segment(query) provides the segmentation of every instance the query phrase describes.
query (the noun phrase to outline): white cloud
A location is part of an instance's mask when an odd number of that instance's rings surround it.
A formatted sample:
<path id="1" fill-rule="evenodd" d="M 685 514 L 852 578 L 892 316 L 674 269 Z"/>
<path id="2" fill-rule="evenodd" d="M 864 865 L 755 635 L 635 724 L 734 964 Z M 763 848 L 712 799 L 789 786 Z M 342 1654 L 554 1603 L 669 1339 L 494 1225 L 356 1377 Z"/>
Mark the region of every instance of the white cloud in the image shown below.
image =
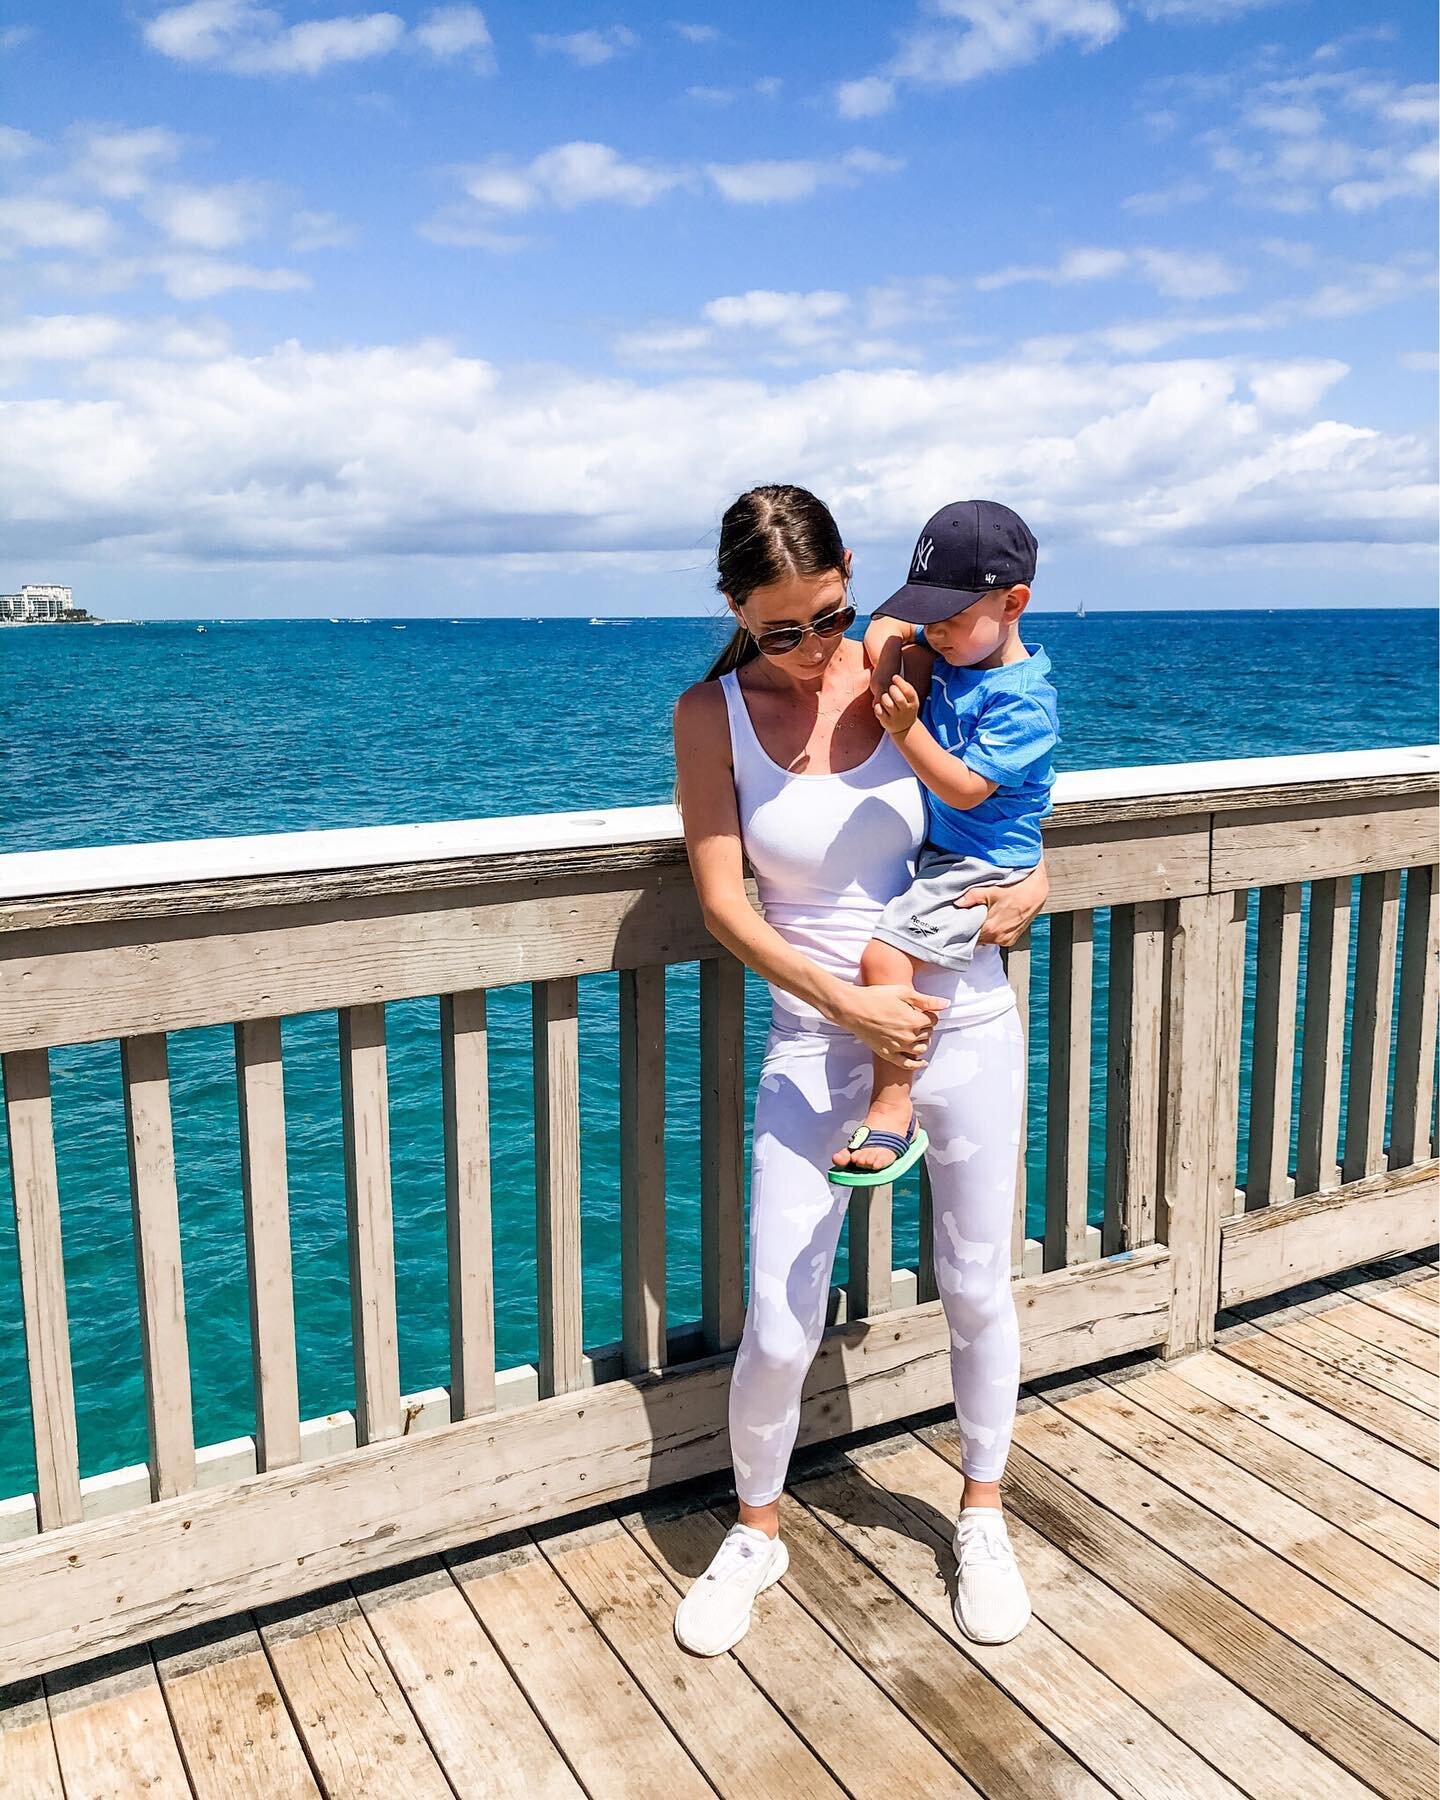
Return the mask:
<path id="1" fill-rule="evenodd" d="M 288 26 L 279 12 L 254 0 L 187 0 L 153 15 L 142 27 L 144 39 L 156 51 L 182 63 L 219 67 L 240 75 L 318 75 L 327 68 L 374 60 L 403 47 L 422 50 L 442 60 L 469 53 L 476 68 L 487 71 L 492 67 L 490 35 L 482 11 L 472 5 L 448 5 L 431 9 L 411 32 L 394 12 L 382 11 L 308 19 Z"/>
<path id="2" fill-rule="evenodd" d="M 159 276 L 167 292 L 174 298 L 186 301 L 207 300 L 234 289 L 280 292 L 310 287 L 309 278 L 299 272 L 282 268 L 261 268 L 210 257 L 174 254 L 159 256 L 149 260 L 147 268 Z"/>
<path id="3" fill-rule="evenodd" d="M 99 253 L 111 242 L 115 224 L 103 209 L 78 205 L 66 200 L 33 195 L 0 198 L 0 246 L 7 245 L 12 249 L 37 249 L 60 250 L 82 253 Z"/>
<path id="4" fill-rule="evenodd" d="M 503 213 L 522 213 L 544 203 L 567 211 L 583 204 L 605 201 L 635 206 L 648 205 L 687 179 L 684 170 L 627 160 L 611 147 L 598 143 L 575 141 L 543 152 L 526 165 L 515 165 L 498 160 L 461 171 L 463 186 L 471 198 L 486 208 Z"/>
<path id="5" fill-rule="evenodd" d="M 493 68 L 493 43 L 484 14 L 474 5 L 458 4 L 439 7 L 430 11 L 412 33 L 413 41 L 421 48 L 442 59 L 469 54 L 476 69 L 488 72 Z"/>
<path id="6" fill-rule="evenodd" d="M 894 174 L 904 167 L 902 160 L 857 148 L 832 161 L 806 160 L 775 160 L 706 165 L 705 173 L 722 197 L 736 204 L 765 204 L 795 201 L 809 197 L 824 187 L 852 185 L 865 175 Z"/>
<path id="7" fill-rule="evenodd" d="M 1114 279 L 1126 273 L 1136 273 L 1164 294 L 1184 298 L 1211 297 L 1235 291 L 1242 283 L 1242 277 L 1220 257 L 1207 253 L 1145 247 L 1129 250 L 1095 247 L 1079 247 L 1066 252 L 1055 265 L 1013 266 L 976 277 L 975 286 L 982 291 L 991 291 L 1022 283 L 1065 285 Z"/>
<path id="8" fill-rule="evenodd" d="M 291 249 L 298 253 L 348 246 L 354 239 L 354 230 L 333 212 L 300 210 L 291 217 L 289 232 Z"/>
<path id="9" fill-rule="evenodd" d="M 34 153 L 39 147 L 39 140 L 30 133 L 20 128 L 0 125 L 0 161 L 18 161 Z"/>
<path id="10" fill-rule="evenodd" d="M 180 154 L 185 142 L 179 134 L 165 127 L 154 126 L 137 128 L 88 128 L 77 134 L 70 176 L 83 187 L 109 198 L 131 200 L 144 193 L 152 184 L 157 166 L 173 162 Z"/>
<path id="11" fill-rule="evenodd" d="M 1097 50 L 1122 32 L 1126 21 L 1115 0 L 928 0 L 925 22 L 913 24 L 902 34 L 896 52 L 881 68 L 864 77 L 842 82 L 833 90 L 836 107 L 843 118 L 868 117 L 889 108 L 898 84 L 931 87 L 959 86 L 1004 70 L 1028 64 L 1057 49 Z"/>
<path id="12" fill-rule="evenodd" d="M 1217 546 L 1353 542 L 1430 543 L 1435 495 L 1431 446 L 1316 411 L 1342 366 L 1309 362 L 1151 361 L 1098 356 L 1068 364 L 1016 356 L 949 369 L 848 371 L 790 384 L 714 376 L 638 384 L 562 370 L 512 377 L 438 342 L 321 353 L 291 342 L 259 357 L 224 355 L 182 364 L 155 357 L 89 364 L 73 398 L 8 402 L 0 438 L 0 487 L 10 514 L 5 537 L 17 554 L 76 555 L 97 551 L 134 561 L 275 558 L 346 561 L 364 556 L 637 553 L 694 545 L 726 499 L 768 468 L 843 502 L 847 531 L 867 538 L 906 538 L 940 492 L 1004 491 L 1050 542 Z"/>
<path id="13" fill-rule="evenodd" d="M 130 322 L 104 315 L 62 315 L 25 317 L 0 326 L 0 363 L 10 364 L 37 361 L 79 361 L 112 352 L 127 341 L 131 333 Z"/>
<path id="14" fill-rule="evenodd" d="M 672 22 L 671 29 L 687 42 L 697 45 L 709 45 L 718 42 L 721 37 L 720 31 L 714 25 L 679 22 Z"/>
<path id="15" fill-rule="evenodd" d="M 144 200 L 142 211 L 173 243 L 208 251 L 231 249 L 258 233 L 264 224 L 267 207 L 263 190 L 253 182 L 239 182 L 209 186 L 160 186 Z"/>
<path id="16" fill-rule="evenodd" d="M 1246 13 L 1285 3 L 1284 0 L 1140 0 L 1140 9 L 1147 20 L 1189 23 L 1221 23 Z"/>
<path id="17" fill-rule="evenodd" d="M 538 51 L 563 55 L 579 67 L 596 67 L 608 62 L 623 51 L 633 47 L 638 41 L 634 33 L 624 26 L 616 25 L 605 30 L 587 29 L 568 34 L 537 34 L 531 39 Z"/>
<path id="18" fill-rule="evenodd" d="M 0 53 L 6 53 L 20 48 L 35 36 L 33 28 L 27 25 L 13 25 L 0 30 Z"/>

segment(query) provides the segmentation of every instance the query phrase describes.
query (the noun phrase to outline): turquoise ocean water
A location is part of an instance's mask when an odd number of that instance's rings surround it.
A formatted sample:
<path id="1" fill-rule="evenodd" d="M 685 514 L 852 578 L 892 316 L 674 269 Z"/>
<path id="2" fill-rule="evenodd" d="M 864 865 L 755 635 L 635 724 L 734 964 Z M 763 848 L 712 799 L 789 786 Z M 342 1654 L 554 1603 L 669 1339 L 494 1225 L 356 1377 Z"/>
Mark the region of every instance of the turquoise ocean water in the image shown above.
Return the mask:
<path id="1" fill-rule="evenodd" d="M 375 621 L 221 623 L 0 631 L 0 851 L 640 804 L 668 798 L 672 776 L 668 720 L 675 693 L 702 671 L 725 635 L 712 621 Z M 1436 620 L 1427 614 L 1357 613 L 1033 615 L 1029 632 L 1054 658 L 1068 769 L 1418 743 L 1436 738 Z M 144 1460 L 144 1412 L 117 1046 L 112 1043 L 55 1051 L 51 1062 L 83 1473 Z M 232 1034 L 225 1026 L 171 1036 L 171 1075 L 198 1443 L 216 1442 L 252 1429 Z M 309 1416 L 352 1404 L 336 1022 L 332 1013 L 285 1021 L 284 1047 L 302 1411 Z M 432 999 L 388 1008 L 392 1154 L 403 1388 L 409 1393 L 447 1380 L 438 1007 Z M 508 1171 L 494 1183 L 498 1348 L 502 1365 L 533 1358 L 536 1331 L 528 993 L 513 989 L 492 998 L 493 1147 Z M 583 1212 L 586 1344 L 619 1336 L 615 979 L 582 981 Z M 694 968 L 671 971 L 667 1142 L 671 1322 L 698 1315 L 698 1050 Z M 30 1489 L 33 1473 L 7 1167 L 0 1168 L 0 1496 Z M 1092 1190 L 1097 1201 L 1103 1126 L 1103 953 L 1097 971 Z M 1031 1036 L 1031 1118 L 1044 1118 L 1045 1019 L 1036 1017 Z M 914 1260 L 914 1190 L 897 1203 L 896 1262 Z M 752 990 L 746 1027 L 752 1079 L 764 1027 L 764 1000 Z M 1044 1157 L 1031 1145 L 1031 1232 L 1038 1231 Z M 1037 979 L 1043 979 L 1044 925 L 1037 930 Z"/>

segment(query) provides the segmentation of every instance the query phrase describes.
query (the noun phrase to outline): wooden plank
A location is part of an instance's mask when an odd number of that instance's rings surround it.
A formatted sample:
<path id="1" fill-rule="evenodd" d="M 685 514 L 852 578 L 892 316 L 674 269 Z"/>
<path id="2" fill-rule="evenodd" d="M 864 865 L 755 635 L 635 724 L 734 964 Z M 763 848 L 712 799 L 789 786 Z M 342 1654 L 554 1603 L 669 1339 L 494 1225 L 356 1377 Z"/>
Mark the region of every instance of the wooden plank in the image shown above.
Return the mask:
<path id="1" fill-rule="evenodd" d="M 280 1020 L 273 1018 L 241 1022 L 234 1029 L 250 1317 L 257 1467 L 278 1469 L 300 1461 L 300 1434 Z"/>
<path id="2" fill-rule="evenodd" d="M 1098 1496 L 1109 1511 L 1135 1521 L 1144 1535 L 1296 1642 L 1304 1645 L 1319 1661 L 1389 1707 L 1419 1734 L 1440 1734 L 1440 1702 L 1433 1661 L 1370 1616 L 1142 1466 L 1129 1455 L 1118 1452 L 1049 1404 L 1020 1414 L 1015 1440 L 1068 1481 Z"/>
<path id="3" fill-rule="evenodd" d="M 191 1391 L 165 1035 L 157 1034 L 121 1041 L 121 1056 L 148 1431 L 152 1499 L 159 1501 L 185 1492 L 194 1486 L 195 1468 Z"/>
<path id="4" fill-rule="evenodd" d="M 1385 798 L 1328 798 L 1309 803 L 1258 806 L 1251 812 L 1216 813 L 1212 841 L 1211 883 L 1216 890 L 1269 886 L 1292 881 L 1349 876 L 1353 873 L 1386 871 L 1434 858 L 1436 815 L 1433 799 L 1399 795 Z"/>
<path id="5" fill-rule="evenodd" d="M 1216 1084 L 1213 1147 L 1216 1200 L 1222 1219 L 1234 1213 L 1238 1200 L 1238 1161 L 1239 1111 L 1248 920 L 1248 895 L 1231 895 L 1229 911 L 1223 908 L 1216 967 L 1215 1080 Z"/>
<path id="6" fill-rule="evenodd" d="M 1289 1162 L 1301 913 L 1301 886 L 1298 882 L 1260 891 L 1255 983 L 1254 1031 L 1251 1064 L 1251 1105 L 1244 1207 L 1249 1212 L 1288 1199 Z"/>
<path id="7" fill-rule="evenodd" d="M 451 1417 L 457 1421 L 492 1409 L 496 1401 L 489 1124 L 487 997 L 483 989 L 466 989 L 440 998 L 440 1021 L 446 1205 Z"/>
<path id="8" fill-rule="evenodd" d="M 578 874 L 539 889 L 533 872 L 493 887 L 460 886 L 389 896 L 349 895 L 224 913 L 101 922 L 20 932 L 0 939 L 0 988 L 8 997 L 0 1022 L 0 1051 L 93 1041 L 147 1032 L 434 995 L 714 955 L 714 943 L 703 923 L 687 868 L 615 876 Z"/>
<path id="9" fill-rule="evenodd" d="M 1154 1242 L 1160 1163 L 1160 1076 L 1165 937 L 1163 902 L 1111 908 L 1107 1049 L 1106 1178 L 1102 1249 L 1106 1256 Z"/>
<path id="10" fill-rule="evenodd" d="M 1249 1470 L 1207 1446 L 1145 1405 L 1142 1380 L 1118 1387 L 1082 1382 L 1053 1396 L 1057 1409 L 1132 1461 L 1231 1524 L 1222 1529 L 1223 1540 L 1234 1549 L 1233 1527 L 1280 1558 L 1432 1658 L 1440 1651 L 1435 1592 L 1427 1582 L 1405 1572 Z M 1424 1666 L 1410 1658 L 1411 1673 Z"/>
<path id="11" fill-rule="evenodd" d="M 1440 1418 L 1440 1385 L 1436 1376 L 1361 1341 L 1331 1324 L 1326 1316 L 1306 1318 L 1274 1319 L 1263 1322 L 1264 1329 L 1274 1336 L 1351 1375 L 1384 1394 L 1402 1400 L 1430 1418 Z"/>
<path id="12" fill-rule="evenodd" d="M 1248 1398 L 1250 1413 L 1212 1394 L 1201 1381 L 1182 1378 L 1199 1370 L 1188 1363 L 1184 1370 L 1169 1368 L 1131 1379 L 1107 1375 L 1119 1385 L 1126 1399 L 1143 1407 L 1332 1524 L 1399 1567 L 1431 1584 L 1440 1581 L 1440 1548 L 1431 1529 L 1406 1508 L 1357 1479 L 1337 1461 L 1313 1452 L 1325 1439 L 1325 1414 L 1314 1413 L 1295 1437 L 1309 1442 L 1309 1449 L 1270 1428 L 1264 1388 L 1257 1381 Z M 1230 1368 L 1210 1352 L 1202 1362 Z"/>
<path id="13" fill-rule="evenodd" d="M 536 1182 L 536 1229 L 539 1308 L 539 1378 L 541 1398 L 573 1391 L 582 1385 L 583 1338 L 580 1161 L 578 990 L 576 981 L 569 978 L 532 984 Z"/>
<path id="14" fill-rule="evenodd" d="M 1172 898 L 1204 892 L 1209 880 L 1209 817 L 1203 812 L 1186 816 L 1133 820 L 1123 825 L 1112 823 L 1090 824 L 1046 822 L 1045 859 L 1050 881 L 1049 907 L 1057 912 L 1160 898 Z"/>
<path id="15" fill-rule="evenodd" d="M 623 1368 L 631 1375 L 662 1368 L 666 1361 L 666 1187 L 665 1152 L 666 1063 L 665 1040 L 666 975 L 663 966 L 620 972 L 619 985 L 620 1204 Z"/>
<path id="16" fill-rule="evenodd" d="M 450 1558 L 452 1574 L 507 1666 L 591 1800 L 630 1800 L 637 1795 L 662 1795 L 675 1800 L 706 1800 L 714 1793 L 671 1731 L 667 1709 L 656 1708 L 532 1542 L 519 1536 L 482 1555 Z"/>
<path id="17" fill-rule="evenodd" d="M 1383 1395 L 1364 1382 L 1263 1331 L 1246 1336 L 1227 1336 L 1219 1346 L 1225 1355 L 1366 1429 L 1371 1435 L 1434 1467 L 1439 1463 L 1432 1430 L 1423 1416 L 1405 1403 Z"/>
<path id="18" fill-rule="evenodd" d="M 721 1792 L 757 1798 L 782 1793 L 840 1797 L 843 1793 L 805 1742 L 762 1694 L 736 1659 L 724 1656 L 698 1658 L 682 1649 L 672 1633 L 677 1596 L 643 1549 L 615 1518 L 604 1517 L 564 1529 L 549 1525 L 535 1534 L 538 1547 L 598 1631 L 679 1737 L 699 1769 Z"/>
<path id="19" fill-rule="evenodd" d="M 882 1458 L 874 1458 L 796 1483 L 796 1496 L 981 1672 L 985 1673 L 1112 1793 L 1134 1800 L 1151 1800 L 1159 1792 L 1231 1800 L 1242 1791 L 1223 1778 L 1135 1700 L 1036 1617 L 1011 1644 L 975 1646 L 960 1631 L 953 1614 L 952 1516 L 925 1516 L 905 1504 L 869 1473 Z M 943 1469 L 939 1459 L 926 1450 L 923 1454 Z"/>
<path id="20" fill-rule="evenodd" d="M 578 1800 L 582 1790 L 446 1568 L 434 1561 L 396 1574 L 367 1578 L 356 1585 L 356 1596 L 370 1628 L 447 1778 L 459 1793 L 493 1796 L 500 1800 Z"/>
<path id="21" fill-rule="evenodd" d="M 274 1675 L 324 1794 L 402 1794 L 406 1800 L 450 1800 L 452 1792 L 353 1595 L 329 1590 L 304 1601 L 260 1612 L 257 1620 Z"/>
<path id="22" fill-rule="evenodd" d="M 1003 953 L 1007 979 L 1014 995 L 1023 1044 L 1021 1099 L 1015 1192 L 1011 1239 L 1011 1273 L 1013 1278 L 1023 1272 L 1024 1248 L 1027 1232 L 1027 1164 L 1029 1117 L 1029 1060 L 1032 941 L 1031 929 L 1027 926 L 1020 940 Z M 930 1251 L 930 1275 L 933 1282 L 933 1244 L 928 1235 L 933 1226 L 933 1221 L 928 1227 L 922 1219 L 922 1255 Z M 938 1297 L 933 1290 L 918 1297 L 925 1300 Z"/>
<path id="23" fill-rule="evenodd" d="M 70 1355 L 58 1181 L 56 1169 L 48 1056 L 44 1049 L 6 1055 L 2 1064 L 12 1196 L 31 1418 L 37 1476 L 36 1503 L 39 1530 L 75 1522 L 82 1518 L 72 1369 Z"/>
<path id="24" fill-rule="evenodd" d="M 1339 1185 L 1340 1171 L 1337 1150 L 1343 1077 L 1352 884 L 1349 875 L 1311 883 L 1303 1017 L 1300 1108 L 1296 1177 L 1296 1195 L 1326 1191 Z"/>
<path id="25" fill-rule="evenodd" d="M 1084 1259 L 1086 1244 L 1089 1160 L 1091 1025 L 1093 978 L 1093 914 L 1088 912 L 1054 914 L 1050 927 L 1049 1022 L 1049 1072 L 1047 1085 L 1045 1263 L 1047 1270 L 1063 1268 Z"/>
<path id="26" fill-rule="evenodd" d="M 1386 1166 L 1384 1143 L 1389 1073 L 1399 895 L 1399 870 L 1388 869 L 1361 879 L 1342 1178 L 1348 1182 L 1381 1172 Z"/>
<path id="27" fill-rule="evenodd" d="M 1061 1796 L 1100 1796 L 1107 1791 L 971 1660 L 962 1656 L 916 1610 L 789 1491 L 781 1499 L 781 1528 L 791 1560 L 783 1585 L 989 1800 L 1040 1800 Z"/>
<path id="28" fill-rule="evenodd" d="M 1215 1172 L 1221 1157 L 1217 1127 L 1220 1086 L 1220 1004 L 1217 986 L 1222 940 L 1245 931 L 1244 895 L 1219 894 L 1174 902 L 1167 915 L 1166 1020 L 1163 1072 L 1162 1176 L 1156 1227 L 1172 1252 L 1173 1299 L 1166 1355 L 1182 1355 L 1212 1340 L 1218 1288 L 1220 1221 L 1233 1202 L 1233 1181 L 1228 1188 Z M 1225 1075 L 1227 1081 L 1238 1075 L 1232 1062 Z"/>
<path id="29" fill-rule="evenodd" d="M 853 1189 L 847 1206 L 849 1262 L 847 1289 L 847 1313 L 851 1319 L 875 1316 L 889 1311 L 892 1304 L 893 1250 L 893 1185 L 887 1184 L 878 1187 Z"/>
<path id="30" fill-rule="evenodd" d="M 1414 1800 L 1431 1776 L 1433 1753 L 1422 1735 L 1335 1674 L 1315 1656 L 1091 1496 L 1040 1457 L 1017 1445 L 1007 1469 L 1009 1504 L 1030 1525 L 1095 1574 L 1244 1691 L 1268 1707 L 1361 1780 L 1385 1795 Z"/>
<path id="31" fill-rule="evenodd" d="M 357 1440 L 365 1444 L 399 1436 L 403 1428 L 399 1380 L 384 1006 L 379 1003 L 340 1009 L 339 1030 L 351 1316 L 355 1371 Z"/>
<path id="32" fill-rule="evenodd" d="M 1401 950 L 1394 1089 L 1389 1160 L 1392 1168 L 1428 1159 L 1435 1149 L 1430 1129 L 1434 1103 L 1437 1032 L 1437 996 L 1440 992 L 1440 903 L 1436 890 L 1440 869 L 1431 864 L 1410 867 L 1405 881 L 1405 907 Z"/>
<path id="33" fill-rule="evenodd" d="M 701 1149 L 701 1267 L 703 1340 L 708 1351 L 720 1351 L 738 1344 L 744 1323 L 743 1257 L 744 1029 L 744 968 L 735 958 L 725 955 L 700 963 Z"/>
<path id="34" fill-rule="evenodd" d="M 1025 1578 L 1035 1616 L 1144 1706 L 1178 1738 L 1187 1743 L 1254 1800 L 1292 1800 L 1297 1791 L 1324 1800 L 1357 1800 L 1368 1791 L 1268 1710 L 1087 1569 L 1012 1512 L 1007 1528 Z M 934 1442 L 936 1427 L 920 1427 L 917 1444 L 896 1454 L 849 1452 L 869 1479 L 885 1487 L 922 1521 L 955 1517 L 963 1494 L 963 1475 Z"/>
<path id="35" fill-rule="evenodd" d="M 165 1703 L 196 1800 L 231 1800 L 238 1794 L 297 1797 L 319 1794 L 298 1736 L 282 1700 L 258 1634 L 248 1617 L 205 1627 L 156 1643 L 154 1655 Z"/>
<path id="36" fill-rule="evenodd" d="M 959 1800 L 979 1800 L 978 1792 L 780 1584 L 759 1597 L 751 1629 L 733 1649 L 734 1659 L 813 1750 L 845 1791 L 861 1800 L 889 1800 L 894 1793 L 945 1794 Z M 672 1585 L 678 1599 L 704 1571 L 725 1536 L 725 1526 L 711 1511 L 692 1506 L 624 1513 L 622 1522 Z"/>
<path id="37" fill-rule="evenodd" d="M 1367 1259 L 1421 1248 L 1433 1239 L 1436 1198 L 1440 1190 L 1440 1168 L 1434 1161 L 1402 1170 L 1384 1172 L 1289 1205 L 1224 1221 L 1221 1242 L 1219 1304 L 1225 1307 L 1277 1292 Z"/>
<path id="38" fill-rule="evenodd" d="M 92 1651 L 142 1639 L 159 1626 L 177 1628 L 425 1553 L 730 1466 L 725 1427 L 732 1359 L 722 1354 L 650 1379 L 621 1380 L 454 1424 L 147 1507 L 122 1517 L 99 1519 L 0 1547 L 0 1683 L 64 1660 L 80 1645 Z M 882 1332 L 863 1320 L 828 1329 L 810 1371 L 799 1439 L 807 1444 L 952 1403 L 948 1327 L 940 1303 L 891 1313 Z M 1170 1280 L 1168 1254 L 1156 1248 L 1015 1284 L 1024 1370 L 1029 1377 L 1153 1345 L 1165 1337 Z"/>
<path id="39" fill-rule="evenodd" d="M 21 1797 L 25 1800 L 64 1800 L 64 1792 L 42 1682 L 36 1677 L 0 1690 L 0 1793 Z"/>
<path id="40" fill-rule="evenodd" d="M 1369 1292 L 1364 1295 L 1365 1304 L 1432 1333 L 1440 1333 L 1440 1309 L 1435 1302 L 1404 1288 L 1396 1288 L 1382 1292 Z"/>
<path id="41" fill-rule="evenodd" d="M 190 1800 L 191 1792 L 149 1651 L 138 1648 L 45 1679 L 45 1687 L 55 1745 L 67 1800 L 132 1800 L 141 1793 L 149 1800 Z"/>
<path id="42" fill-rule="evenodd" d="M 1433 1523 L 1440 1519 L 1440 1501 L 1433 1476 L 1422 1462 L 1371 1436 L 1367 1430 L 1276 1381 L 1217 1352 L 1175 1367 L 1176 1377 L 1260 1424 L 1275 1435 L 1345 1469 L 1353 1479 L 1390 1498 L 1422 1520 Z"/>

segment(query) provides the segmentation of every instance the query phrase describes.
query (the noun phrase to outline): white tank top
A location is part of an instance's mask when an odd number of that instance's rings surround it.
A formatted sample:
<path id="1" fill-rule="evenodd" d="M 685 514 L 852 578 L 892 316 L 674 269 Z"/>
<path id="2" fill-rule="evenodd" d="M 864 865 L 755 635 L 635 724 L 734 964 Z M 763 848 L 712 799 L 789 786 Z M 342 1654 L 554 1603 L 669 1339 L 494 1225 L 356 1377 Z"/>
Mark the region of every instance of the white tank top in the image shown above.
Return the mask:
<path id="1" fill-rule="evenodd" d="M 824 970 L 850 982 L 857 978 L 860 958 L 884 905 L 907 887 L 925 831 L 925 803 L 920 784 L 887 733 L 866 761 L 839 774 L 797 775 L 784 770 L 762 747 L 734 671 L 720 678 L 727 709 L 742 844 L 754 874 L 763 916 L 782 936 Z M 920 971 L 915 986 L 952 1002 L 940 1021 L 945 1025 L 997 1016 L 1013 1003 L 996 946 L 978 946 L 968 973 L 927 967 Z M 824 1023 L 821 1013 L 797 997 L 771 983 L 776 1011 L 786 1019 L 810 1026 Z"/>

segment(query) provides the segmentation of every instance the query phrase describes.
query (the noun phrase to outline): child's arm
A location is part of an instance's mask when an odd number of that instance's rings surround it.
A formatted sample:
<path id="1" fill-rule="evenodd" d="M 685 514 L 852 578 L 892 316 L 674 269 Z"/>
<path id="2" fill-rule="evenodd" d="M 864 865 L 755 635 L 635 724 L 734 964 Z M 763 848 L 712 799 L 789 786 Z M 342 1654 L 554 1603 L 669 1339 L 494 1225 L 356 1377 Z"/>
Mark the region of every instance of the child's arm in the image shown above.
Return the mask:
<path id="1" fill-rule="evenodd" d="M 871 620 L 865 631 L 863 642 L 865 660 L 871 671 L 871 696 L 877 701 L 901 671 L 903 651 L 915 641 L 915 627 L 910 623 L 886 617 Z"/>
<path id="2" fill-rule="evenodd" d="M 920 697 L 914 686 L 898 674 L 874 707 L 880 723 L 892 737 L 922 784 L 942 802 L 959 810 L 969 810 L 994 793 L 999 784 L 984 778 L 941 745 L 919 719 Z"/>

